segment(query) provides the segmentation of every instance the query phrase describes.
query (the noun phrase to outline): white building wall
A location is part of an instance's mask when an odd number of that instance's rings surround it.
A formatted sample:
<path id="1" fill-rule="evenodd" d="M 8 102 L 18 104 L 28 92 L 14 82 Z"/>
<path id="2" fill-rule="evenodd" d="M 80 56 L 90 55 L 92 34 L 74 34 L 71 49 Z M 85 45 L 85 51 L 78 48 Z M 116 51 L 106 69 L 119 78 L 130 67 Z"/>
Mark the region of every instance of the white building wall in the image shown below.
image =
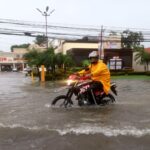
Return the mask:
<path id="1" fill-rule="evenodd" d="M 76 43 L 72 42 L 74 43 L 69 42 L 68 43 L 64 43 L 63 46 L 63 54 L 66 54 L 67 50 L 69 50 L 73 48 L 78 48 L 82 49 L 83 48 L 87 48 L 91 49 L 89 48 L 94 49 L 98 49 L 98 43 Z"/>
<path id="2" fill-rule="evenodd" d="M 112 49 L 116 49 L 114 48 L 119 49 L 121 49 L 121 36 L 111 35 L 110 35 L 103 40 L 106 42 L 103 42 L 103 47 L 105 48 Z"/>

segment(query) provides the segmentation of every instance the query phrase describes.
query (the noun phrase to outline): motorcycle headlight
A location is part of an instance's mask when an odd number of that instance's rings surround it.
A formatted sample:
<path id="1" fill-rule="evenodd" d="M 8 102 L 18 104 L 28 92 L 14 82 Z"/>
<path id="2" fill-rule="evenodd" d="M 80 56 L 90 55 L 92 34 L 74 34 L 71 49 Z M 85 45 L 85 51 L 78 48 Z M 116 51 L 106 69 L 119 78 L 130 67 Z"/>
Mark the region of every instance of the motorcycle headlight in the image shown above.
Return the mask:
<path id="1" fill-rule="evenodd" d="M 67 84 L 68 86 L 72 84 L 74 81 L 72 80 L 67 80 Z"/>

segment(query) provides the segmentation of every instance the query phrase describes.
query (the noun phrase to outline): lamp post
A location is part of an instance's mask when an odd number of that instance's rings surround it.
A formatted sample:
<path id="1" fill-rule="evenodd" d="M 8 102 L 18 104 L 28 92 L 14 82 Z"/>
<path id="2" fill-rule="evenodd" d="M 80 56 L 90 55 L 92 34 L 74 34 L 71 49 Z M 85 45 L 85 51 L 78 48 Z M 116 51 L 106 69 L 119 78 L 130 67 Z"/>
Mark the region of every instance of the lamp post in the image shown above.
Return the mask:
<path id="1" fill-rule="evenodd" d="M 47 17 L 51 15 L 55 10 L 53 9 L 52 11 L 48 12 L 49 10 L 49 6 L 46 6 L 46 9 L 43 13 L 38 7 L 37 9 L 42 15 L 43 16 L 45 17 L 45 29 L 46 43 L 46 47 L 48 50 L 48 37 L 47 32 L 48 34 L 47 29 Z"/>

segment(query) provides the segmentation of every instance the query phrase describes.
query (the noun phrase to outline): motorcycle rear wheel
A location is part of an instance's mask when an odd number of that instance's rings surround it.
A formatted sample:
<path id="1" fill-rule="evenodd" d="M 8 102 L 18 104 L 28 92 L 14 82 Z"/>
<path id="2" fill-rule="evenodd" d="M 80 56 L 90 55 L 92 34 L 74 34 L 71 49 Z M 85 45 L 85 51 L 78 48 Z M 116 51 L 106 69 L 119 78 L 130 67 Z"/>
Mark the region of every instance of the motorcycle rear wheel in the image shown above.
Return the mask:
<path id="1" fill-rule="evenodd" d="M 61 96 L 57 96 L 52 102 L 51 105 L 53 106 L 66 107 L 68 104 L 69 103 L 66 95 L 59 95 Z"/>
<path id="2" fill-rule="evenodd" d="M 106 105 L 112 103 L 116 102 L 115 101 L 115 99 L 113 95 L 109 93 L 108 95 L 104 95 L 104 98 L 103 96 L 99 104 L 102 105 Z"/>

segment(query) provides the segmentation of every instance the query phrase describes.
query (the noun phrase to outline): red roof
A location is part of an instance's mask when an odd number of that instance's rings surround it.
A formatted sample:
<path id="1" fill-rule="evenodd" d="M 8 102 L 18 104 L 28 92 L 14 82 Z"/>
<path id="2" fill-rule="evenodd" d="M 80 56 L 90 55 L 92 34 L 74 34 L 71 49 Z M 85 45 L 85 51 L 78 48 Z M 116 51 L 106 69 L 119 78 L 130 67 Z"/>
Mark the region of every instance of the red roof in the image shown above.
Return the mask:
<path id="1" fill-rule="evenodd" d="M 145 47 L 145 51 L 149 53 L 150 53 L 150 47 L 146 48 Z"/>

